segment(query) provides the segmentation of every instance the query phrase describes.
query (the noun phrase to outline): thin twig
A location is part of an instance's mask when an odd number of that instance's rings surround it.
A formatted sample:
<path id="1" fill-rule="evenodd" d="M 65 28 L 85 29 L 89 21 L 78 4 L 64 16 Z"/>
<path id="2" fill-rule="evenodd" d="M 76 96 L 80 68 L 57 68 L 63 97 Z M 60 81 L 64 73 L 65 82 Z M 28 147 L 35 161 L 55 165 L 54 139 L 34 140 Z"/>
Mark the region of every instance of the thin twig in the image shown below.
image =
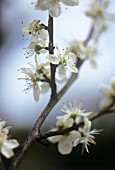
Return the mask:
<path id="1" fill-rule="evenodd" d="M 51 87 L 51 98 L 56 98 L 57 96 L 57 87 L 55 81 L 55 75 L 56 69 L 56 65 L 55 65 L 51 63 L 50 65 L 51 71 L 51 85 L 50 83 Z M 53 39 L 53 16 L 52 18 L 49 14 L 48 28 L 49 36 L 49 54 L 54 54 L 54 50 Z"/>

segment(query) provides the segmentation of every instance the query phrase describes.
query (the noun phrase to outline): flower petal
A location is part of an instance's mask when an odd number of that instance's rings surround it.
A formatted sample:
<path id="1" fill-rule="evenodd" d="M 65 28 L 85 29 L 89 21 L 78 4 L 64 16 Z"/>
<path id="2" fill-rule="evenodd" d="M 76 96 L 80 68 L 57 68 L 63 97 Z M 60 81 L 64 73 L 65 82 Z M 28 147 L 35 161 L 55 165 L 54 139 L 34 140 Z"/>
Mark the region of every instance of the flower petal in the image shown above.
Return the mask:
<path id="1" fill-rule="evenodd" d="M 51 143 L 56 143 L 61 140 L 59 139 L 63 136 L 59 135 L 58 136 L 54 136 L 47 138 Z"/>
<path id="2" fill-rule="evenodd" d="M 58 151 L 63 155 L 65 155 L 71 153 L 73 147 L 72 146 L 72 141 L 68 140 L 68 136 L 62 136 L 58 144 Z"/>
<path id="3" fill-rule="evenodd" d="M 64 65 L 59 65 L 56 69 L 56 77 L 58 80 L 62 80 L 62 79 L 66 78 L 66 69 Z"/>
<path id="4" fill-rule="evenodd" d="M 36 102 L 39 100 L 40 90 L 40 88 L 38 84 L 37 83 L 33 85 L 33 90 L 34 98 Z"/>
<path id="5" fill-rule="evenodd" d="M 13 149 L 19 146 L 19 145 L 18 141 L 14 139 L 9 139 L 11 140 L 5 140 L 4 142 L 4 146 L 6 146 L 11 149 Z"/>
<path id="6" fill-rule="evenodd" d="M 53 0 L 47 0 L 49 1 L 45 0 L 38 0 L 36 6 L 35 4 L 35 9 L 38 10 L 46 10 L 50 8 L 52 1 Z"/>
<path id="7" fill-rule="evenodd" d="M 65 5 L 70 6 L 75 6 L 79 4 L 79 0 L 61 0 Z"/>
<path id="8" fill-rule="evenodd" d="M 60 60 L 58 57 L 52 54 L 51 54 L 46 57 L 48 62 L 52 63 L 53 64 L 57 64 L 55 65 L 59 64 Z"/>
<path id="9" fill-rule="evenodd" d="M 3 145 L 1 148 L 1 153 L 8 159 L 12 157 L 13 155 L 14 157 L 14 152 L 12 151 L 13 150 L 8 147 Z"/>
<path id="10" fill-rule="evenodd" d="M 44 29 L 41 29 L 39 32 L 40 39 L 47 40 L 48 35 L 48 31 Z"/>
<path id="11" fill-rule="evenodd" d="M 72 64 L 74 63 L 70 61 L 68 61 L 67 66 L 68 70 L 75 73 L 78 73 L 78 70 L 76 66 Z"/>
<path id="12" fill-rule="evenodd" d="M 41 93 L 44 94 L 48 92 L 50 88 L 48 83 L 43 83 L 41 86 Z"/>
<path id="13" fill-rule="evenodd" d="M 59 3 L 56 3 L 52 4 L 49 10 L 49 12 L 50 16 L 54 17 L 58 17 L 61 13 L 61 8 Z"/>

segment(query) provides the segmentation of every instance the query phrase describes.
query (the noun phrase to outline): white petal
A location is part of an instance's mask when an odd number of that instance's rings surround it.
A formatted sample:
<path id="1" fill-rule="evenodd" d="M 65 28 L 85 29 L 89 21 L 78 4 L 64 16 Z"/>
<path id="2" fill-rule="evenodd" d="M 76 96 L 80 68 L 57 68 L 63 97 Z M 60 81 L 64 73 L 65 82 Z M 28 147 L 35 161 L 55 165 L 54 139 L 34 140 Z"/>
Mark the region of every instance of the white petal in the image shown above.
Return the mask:
<path id="1" fill-rule="evenodd" d="M 9 147 L 7 148 L 13 149 L 19 146 L 19 145 L 18 141 L 14 139 L 9 139 L 11 140 L 5 140 L 4 142 L 4 146 Z"/>
<path id="2" fill-rule="evenodd" d="M 75 73 L 78 73 L 78 70 L 76 66 L 72 64 L 74 63 L 69 61 L 68 60 L 67 66 L 68 70 Z"/>
<path id="3" fill-rule="evenodd" d="M 48 31 L 44 29 L 43 29 L 39 31 L 39 35 L 41 39 L 46 40 L 47 40 L 48 35 Z"/>
<path id="4" fill-rule="evenodd" d="M 77 59 L 75 54 L 71 52 L 69 54 L 68 52 L 66 59 L 67 57 L 68 61 L 73 61 L 73 63 L 76 63 Z"/>
<path id="5" fill-rule="evenodd" d="M 69 139 L 68 141 L 68 136 L 62 136 L 58 144 L 58 151 L 63 155 L 65 155 L 71 153 L 73 146 L 72 147 L 72 143 Z"/>
<path id="6" fill-rule="evenodd" d="M 38 35 L 36 34 L 34 34 L 31 39 L 30 42 L 30 43 L 35 42 L 37 43 L 38 39 Z"/>
<path id="7" fill-rule="evenodd" d="M 51 143 L 56 143 L 61 140 L 59 139 L 63 136 L 59 135 L 58 136 L 54 136 L 47 138 Z"/>
<path id="8" fill-rule="evenodd" d="M 57 64 L 55 65 L 59 64 L 60 60 L 58 57 L 52 54 L 51 54 L 46 57 L 48 62 L 52 63 L 53 64 Z"/>
<path id="9" fill-rule="evenodd" d="M 38 0 L 36 6 L 35 4 L 35 9 L 38 10 L 46 10 L 50 8 L 52 1 L 53 0 Z"/>
<path id="10" fill-rule="evenodd" d="M 41 86 L 41 93 L 44 94 L 48 92 L 50 88 L 48 83 L 43 83 Z"/>
<path id="11" fill-rule="evenodd" d="M 12 151 L 13 150 L 8 147 L 3 145 L 1 148 L 1 153 L 8 159 L 12 157 L 13 155 L 14 157 L 14 152 Z"/>
<path id="12" fill-rule="evenodd" d="M 20 71 L 24 72 L 26 74 L 33 80 L 34 79 L 34 75 L 32 71 L 30 69 L 26 68 L 20 68 Z"/>
<path id="13" fill-rule="evenodd" d="M 84 128 L 83 129 L 84 133 L 86 133 L 90 131 L 91 127 L 91 122 L 86 116 L 84 119 Z"/>
<path id="14" fill-rule="evenodd" d="M 37 102 L 39 99 L 40 92 L 40 88 L 38 84 L 36 83 L 33 87 L 33 92 L 35 101 Z"/>
<path id="15" fill-rule="evenodd" d="M 39 51 L 39 52 L 44 54 L 48 52 L 47 51 L 46 49 L 42 49 L 40 50 Z"/>
<path id="16" fill-rule="evenodd" d="M 49 12 L 50 16 L 54 17 L 58 17 L 61 13 L 61 8 L 59 3 L 55 3 L 51 5 L 53 6 L 50 7 Z"/>
<path id="17" fill-rule="evenodd" d="M 28 26 L 27 26 L 23 28 L 22 31 L 24 34 L 28 36 L 29 35 L 31 35 L 29 33 L 30 31 Z"/>
<path id="18" fill-rule="evenodd" d="M 61 0 L 65 5 L 70 6 L 75 6 L 79 4 L 79 0 Z"/>
<path id="19" fill-rule="evenodd" d="M 70 139 L 72 140 L 72 142 L 77 139 L 81 137 L 80 133 L 78 131 L 74 130 L 75 131 L 71 131 L 69 137 L 70 135 Z"/>
<path id="20" fill-rule="evenodd" d="M 99 89 L 103 94 L 105 97 L 109 97 L 111 91 L 110 87 L 104 84 L 101 84 L 99 88 Z"/>
<path id="21" fill-rule="evenodd" d="M 64 65 L 59 65 L 56 69 L 56 77 L 58 80 L 62 80 L 62 79 L 66 78 L 66 69 Z"/>
<path id="22" fill-rule="evenodd" d="M 74 122 L 75 121 L 71 118 L 67 119 L 64 123 L 64 126 L 67 127 L 72 127 Z"/>

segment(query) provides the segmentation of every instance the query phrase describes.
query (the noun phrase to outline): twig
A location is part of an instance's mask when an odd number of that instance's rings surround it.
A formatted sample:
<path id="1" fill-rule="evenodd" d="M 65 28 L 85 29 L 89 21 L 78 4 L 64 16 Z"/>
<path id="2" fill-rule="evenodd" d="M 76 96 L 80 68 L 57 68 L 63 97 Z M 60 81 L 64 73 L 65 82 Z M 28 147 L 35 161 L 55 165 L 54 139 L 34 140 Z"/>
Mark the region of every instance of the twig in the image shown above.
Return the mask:
<path id="1" fill-rule="evenodd" d="M 64 87 L 59 93 L 57 96 L 57 91 L 56 87 L 55 78 L 56 65 L 51 64 L 51 82 L 52 82 L 51 86 L 52 92 L 51 98 L 49 102 L 44 110 L 39 117 L 34 126 L 32 130 L 23 144 L 20 148 L 20 151 L 17 153 L 16 153 L 14 158 L 12 160 L 11 158 L 10 164 L 9 164 L 7 169 L 5 170 L 16 170 L 19 164 L 24 156 L 28 150 L 36 140 L 41 139 L 42 135 L 41 137 L 40 129 L 43 123 L 52 109 L 57 103 L 60 99 L 65 93 L 75 80 L 77 79 L 78 75 L 73 73 L 71 77 L 67 83 Z M 49 17 L 48 29 L 49 33 L 49 53 L 52 54 L 53 54 L 54 47 L 53 46 L 53 19 L 50 15 Z M 85 60 L 79 60 L 77 64 L 77 67 L 80 68 L 80 67 L 84 61 Z M 89 39 L 88 37 L 87 43 L 91 38 L 91 35 Z M 91 34 L 93 34 L 92 32 Z"/>
<path id="2" fill-rule="evenodd" d="M 53 16 L 52 18 L 49 14 L 48 28 L 49 36 L 49 54 L 54 54 L 53 38 Z M 56 69 L 56 65 L 52 64 L 50 64 L 51 70 L 51 98 L 56 98 L 57 96 L 57 89 L 55 81 L 55 75 Z"/>

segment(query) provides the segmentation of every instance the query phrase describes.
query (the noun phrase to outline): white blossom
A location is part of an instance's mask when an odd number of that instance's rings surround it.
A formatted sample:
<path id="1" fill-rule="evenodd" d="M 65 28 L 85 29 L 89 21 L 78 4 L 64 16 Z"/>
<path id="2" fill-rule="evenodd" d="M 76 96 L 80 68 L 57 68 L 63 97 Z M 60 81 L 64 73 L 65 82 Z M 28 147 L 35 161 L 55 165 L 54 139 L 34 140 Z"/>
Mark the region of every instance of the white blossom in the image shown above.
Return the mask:
<path id="1" fill-rule="evenodd" d="M 19 144 L 17 140 L 15 139 L 10 139 L 8 138 L 9 130 L 11 127 L 10 126 L 6 127 L 4 127 L 6 123 L 4 120 L 3 122 L 0 118 L 0 151 L 2 155 L 8 159 L 12 157 L 13 155 L 14 157 L 14 154 L 13 149 L 14 149 L 19 146 Z"/>
<path id="2" fill-rule="evenodd" d="M 36 6 L 35 4 L 35 9 L 45 11 L 43 10 L 48 10 L 50 15 L 50 16 L 54 17 L 58 17 L 61 13 L 61 7 L 60 2 L 61 2 L 68 6 L 75 6 L 79 4 L 79 0 L 38 0 Z"/>
<path id="3" fill-rule="evenodd" d="M 51 54 L 50 53 L 47 57 L 47 61 L 53 64 L 57 65 L 56 70 L 56 77 L 58 80 L 62 80 L 62 79 L 66 78 L 67 74 L 67 70 L 69 70 L 69 71 L 74 73 L 78 73 L 78 70 L 76 66 L 77 61 L 77 57 L 72 53 L 71 52 L 67 52 L 67 51 L 62 54 L 60 53 L 58 47 L 57 50 L 57 55 Z"/>
<path id="4" fill-rule="evenodd" d="M 114 77 L 111 82 L 111 86 L 108 86 L 104 84 L 101 84 L 99 88 L 102 93 L 103 93 L 104 97 L 104 98 L 101 103 L 101 107 L 102 109 L 108 107 L 110 104 L 111 106 L 111 104 L 115 99 L 115 77 Z"/>
<path id="5" fill-rule="evenodd" d="M 58 150 L 61 154 L 65 155 L 71 153 L 71 152 L 73 148 L 74 147 L 81 143 L 83 144 L 82 151 L 83 154 L 84 147 L 88 153 L 89 152 L 88 147 L 89 143 L 91 143 L 95 144 L 94 137 L 93 135 L 98 134 L 102 130 L 94 130 L 96 129 L 91 130 L 91 122 L 88 118 L 88 117 L 91 113 L 92 112 L 84 113 L 84 111 L 79 108 L 76 102 L 73 103 L 73 106 L 69 101 L 69 106 L 63 105 L 63 107 L 61 110 L 66 114 L 62 116 L 57 116 L 57 120 L 56 127 L 51 129 L 50 131 L 55 132 L 59 130 L 63 130 L 69 128 L 74 127 L 76 123 L 78 126 L 78 123 L 84 122 L 84 123 L 83 127 L 79 127 L 76 131 L 75 129 L 69 132 L 69 131 L 63 135 L 60 135 L 48 137 L 48 140 L 52 143 L 58 143 Z M 81 118 L 83 119 L 80 119 Z"/>
<path id="6" fill-rule="evenodd" d="M 21 79 L 28 81 L 27 82 L 28 87 L 24 90 L 27 91 L 28 91 L 33 88 L 33 93 L 35 101 L 38 101 L 39 100 L 39 96 L 40 94 L 41 88 L 38 83 L 37 80 L 37 78 L 35 74 L 28 68 L 20 68 L 20 71 L 26 74 L 27 77 L 25 78 L 18 78 Z"/>
<path id="7" fill-rule="evenodd" d="M 62 118 L 63 120 L 67 120 L 71 118 L 75 121 L 72 121 L 77 124 L 83 119 L 86 117 L 90 116 L 92 113 L 93 112 L 85 112 L 85 110 L 81 110 L 80 108 L 80 104 L 79 106 L 75 100 L 73 103 L 73 105 L 70 101 L 68 106 L 67 107 L 64 103 L 61 109 L 62 112 L 66 113 L 66 114 L 62 116 L 58 116 L 58 119 Z"/>
<path id="8" fill-rule="evenodd" d="M 80 137 L 80 133 L 76 131 L 72 131 L 72 132 L 67 133 L 69 134 L 54 136 L 48 138 L 48 139 L 50 142 L 56 144 L 54 143 L 58 143 L 58 149 L 59 153 L 63 154 L 61 155 L 66 155 L 71 153 L 73 148 L 73 144 L 74 140 Z"/>
<path id="9" fill-rule="evenodd" d="M 92 4 L 91 2 L 90 8 L 86 13 L 86 15 L 93 18 L 94 20 L 94 27 L 95 31 L 100 32 L 101 32 L 107 29 L 107 22 L 105 21 L 114 20 L 115 18 L 115 14 L 109 14 L 111 13 L 107 12 L 107 8 L 109 7 L 109 1 L 105 0 L 101 1 L 97 0 L 94 0 Z"/>
<path id="10" fill-rule="evenodd" d="M 83 43 L 85 42 L 79 41 L 73 40 L 75 41 L 70 42 L 69 45 L 69 50 L 77 56 L 82 60 L 87 59 L 89 59 L 90 63 L 93 64 L 94 67 L 96 65 L 95 60 L 94 60 L 97 54 L 97 49 L 95 45 L 93 47 L 89 46 L 87 46 Z"/>
<path id="11" fill-rule="evenodd" d="M 39 39 L 39 38 L 43 40 L 47 40 L 48 35 L 48 31 L 46 30 L 45 30 L 44 26 L 40 25 L 40 20 L 34 20 L 34 21 L 25 27 L 22 29 L 24 30 L 22 30 L 25 35 L 28 36 L 33 35 L 31 36 L 35 35 L 33 36 L 37 35 L 38 39 Z"/>
<path id="12" fill-rule="evenodd" d="M 31 39 L 29 44 L 28 49 L 33 50 L 33 53 L 39 54 L 44 53 L 48 52 L 47 51 L 45 48 L 47 44 L 46 43 L 46 42 L 42 40 L 38 40 L 38 39 L 37 35 L 33 35 Z"/>
<path id="13" fill-rule="evenodd" d="M 33 65 L 29 63 L 29 66 L 30 64 L 31 68 L 20 68 L 20 70 L 21 72 L 26 74 L 26 77 L 24 78 L 18 78 L 21 80 L 26 80 L 27 89 L 26 87 L 25 91 L 27 92 L 32 89 L 33 89 L 33 93 L 35 101 L 38 101 L 39 99 L 40 93 L 43 92 L 41 93 L 46 93 L 49 89 L 49 85 L 45 80 L 45 76 L 44 78 L 45 74 L 49 79 L 50 77 L 50 71 L 47 67 L 49 66 L 48 63 L 41 63 L 43 64 L 38 63 L 37 56 L 36 54 L 35 56 L 35 66 L 33 66 Z"/>
<path id="14" fill-rule="evenodd" d="M 79 128 L 79 130 L 77 130 L 81 133 L 81 137 L 76 139 L 76 141 L 75 139 L 73 145 L 75 148 L 78 144 L 82 143 L 83 147 L 82 145 L 82 155 L 85 148 L 88 153 L 89 153 L 88 146 L 89 145 L 91 144 L 89 143 L 96 144 L 96 142 L 94 140 L 95 137 L 92 135 L 99 134 L 101 130 L 97 130 L 95 129 L 91 130 L 91 120 L 90 122 L 88 118 L 85 118 L 84 121 L 84 127 L 83 128 Z"/>

